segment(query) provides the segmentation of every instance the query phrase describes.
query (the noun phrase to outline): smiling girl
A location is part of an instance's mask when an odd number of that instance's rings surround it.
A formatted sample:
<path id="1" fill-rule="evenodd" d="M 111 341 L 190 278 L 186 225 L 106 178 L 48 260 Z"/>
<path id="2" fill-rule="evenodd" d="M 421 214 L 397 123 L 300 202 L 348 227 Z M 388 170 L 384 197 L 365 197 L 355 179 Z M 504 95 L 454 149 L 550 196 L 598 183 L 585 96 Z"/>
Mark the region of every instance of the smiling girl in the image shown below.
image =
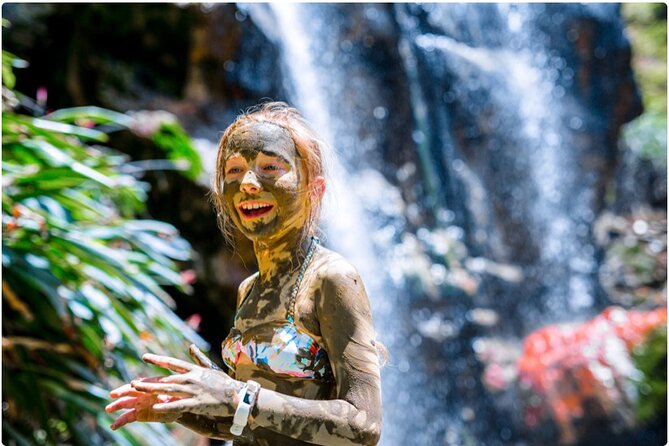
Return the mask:
<path id="1" fill-rule="evenodd" d="M 259 271 L 242 282 L 239 288 L 234 326 L 222 346 L 222 356 L 229 370 L 227 374 L 219 370 L 192 345 L 191 354 L 196 364 L 169 357 L 145 354 L 143 360 L 173 371 L 171 376 L 138 379 L 113 391 L 110 396 L 117 399 L 106 408 L 110 412 L 128 408 L 111 427 L 115 429 L 134 421 L 177 422 L 207 437 L 234 440 L 234 445 L 375 445 L 380 437 L 381 409 L 379 359 L 368 299 L 359 274 L 343 257 L 321 246 L 315 235 L 325 184 L 323 174 L 322 145 L 297 111 L 283 103 L 274 102 L 261 105 L 242 115 L 226 129 L 220 141 L 212 197 L 221 230 L 229 236 L 232 224 L 253 243 Z"/>

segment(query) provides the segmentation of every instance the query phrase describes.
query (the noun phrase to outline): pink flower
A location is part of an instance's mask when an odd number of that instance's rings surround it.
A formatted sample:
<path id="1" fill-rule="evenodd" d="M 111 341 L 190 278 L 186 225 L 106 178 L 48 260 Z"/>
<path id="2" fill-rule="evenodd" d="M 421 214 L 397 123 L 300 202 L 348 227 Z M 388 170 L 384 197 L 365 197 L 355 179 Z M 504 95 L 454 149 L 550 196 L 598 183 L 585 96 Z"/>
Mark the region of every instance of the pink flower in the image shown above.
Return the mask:
<path id="1" fill-rule="evenodd" d="M 196 272 L 191 269 L 187 269 L 189 270 L 185 270 L 180 273 L 182 281 L 186 284 L 191 285 L 196 282 L 197 278 Z"/>
<path id="2" fill-rule="evenodd" d="M 185 321 L 188 326 L 193 330 L 197 332 L 199 332 L 202 319 L 201 315 L 196 313 L 188 317 Z"/>

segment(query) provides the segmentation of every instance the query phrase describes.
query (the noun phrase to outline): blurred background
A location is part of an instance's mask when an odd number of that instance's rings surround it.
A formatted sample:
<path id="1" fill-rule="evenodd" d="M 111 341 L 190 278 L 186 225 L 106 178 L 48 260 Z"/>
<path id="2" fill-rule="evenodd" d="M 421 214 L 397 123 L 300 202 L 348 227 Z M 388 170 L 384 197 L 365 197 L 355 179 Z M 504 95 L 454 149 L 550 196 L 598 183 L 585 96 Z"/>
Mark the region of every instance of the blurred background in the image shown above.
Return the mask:
<path id="1" fill-rule="evenodd" d="M 219 345 L 231 326 L 237 284 L 255 270 L 250 244 L 238 236 L 234 247 L 224 245 L 207 199 L 219 135 L 240 111 L 267 98 L 296 105 L 331 146 L 324 222 L 325 244 L 348 258 L 361 272 L 371 299 L 377 333 L 391 355 L 383 371 L 384 425 L 381 445 L 595 445 L 666 444 L 666 373 L 666 127 L 666 4 L 3 4 L 3 191 L 2 202 L 3 318 L 3 444 L 154 445 L 216 444 L 176 426 L 137 423 L 114 433 L 109 428 L 112 418 L 103 412 L 109 390 L 135 376 L 162 373 L 141 363 L 140 355 L 148 350 L 187 358 L 187 344 L 196 342 L 220 365 Z"/>

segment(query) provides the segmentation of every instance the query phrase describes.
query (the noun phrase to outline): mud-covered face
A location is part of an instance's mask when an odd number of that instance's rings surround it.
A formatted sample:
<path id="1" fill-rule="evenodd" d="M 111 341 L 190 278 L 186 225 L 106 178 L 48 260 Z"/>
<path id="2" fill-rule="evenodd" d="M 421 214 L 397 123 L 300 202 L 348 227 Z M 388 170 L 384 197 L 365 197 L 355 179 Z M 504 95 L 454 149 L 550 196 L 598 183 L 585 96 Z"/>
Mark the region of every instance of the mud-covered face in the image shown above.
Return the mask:
<path id="1" fill-rule="evenodd" d="M 305 224 L 307 212 L 302 176 L 300 170 L 295 145 L 289 133 L 281 127 L 270 123 L 251 123 L 238 128 L 229 138 L 225 149 L 224 180 L 223 188 L 225 205 L 228 213 L 239 230 L 250 239 L 255 241 L 278 236 L 292 230 L 297 230 Z"/>

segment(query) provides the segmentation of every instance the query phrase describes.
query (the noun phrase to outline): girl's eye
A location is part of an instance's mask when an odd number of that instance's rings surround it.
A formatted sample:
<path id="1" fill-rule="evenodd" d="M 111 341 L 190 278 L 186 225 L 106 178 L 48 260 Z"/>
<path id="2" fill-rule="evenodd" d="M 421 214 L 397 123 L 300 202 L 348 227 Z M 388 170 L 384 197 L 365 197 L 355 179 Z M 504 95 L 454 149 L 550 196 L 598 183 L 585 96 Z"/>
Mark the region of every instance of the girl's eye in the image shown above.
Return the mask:
<path id="1" fill-rule="evenodd" d="M 279 166 L 275 164 L 267 164 L 269 165 L 265 165 L 263 168 L 264 171 L 275 171 L 279 170 Z"/>
<path id="2" fill-rule="evenodd" d="M 242 169 L 239 167 L 232 167 L 227 170 L 227 174 L 232 174 L 241 173 Z"/>

